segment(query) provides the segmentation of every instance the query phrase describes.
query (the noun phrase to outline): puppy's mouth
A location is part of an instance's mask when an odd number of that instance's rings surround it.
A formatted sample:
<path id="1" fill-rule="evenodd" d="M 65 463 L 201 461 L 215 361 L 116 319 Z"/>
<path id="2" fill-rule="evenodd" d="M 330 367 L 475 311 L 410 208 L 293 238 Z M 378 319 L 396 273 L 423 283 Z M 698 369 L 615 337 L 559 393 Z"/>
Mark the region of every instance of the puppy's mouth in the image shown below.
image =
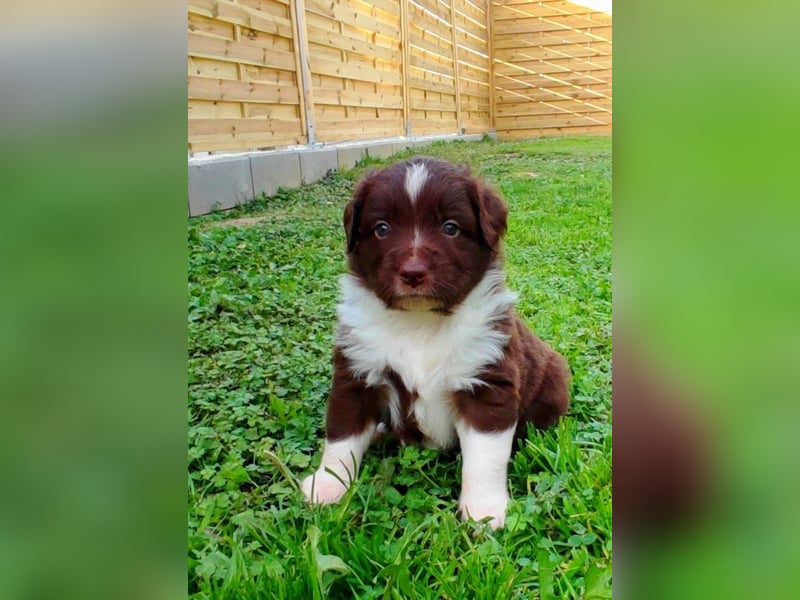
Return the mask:
<path id="1" fill-rule="evenodd" d="M 395 297 L 392 302 L 392 308 L 408 311 L 442 311 L 444 308 L 444 303 L 439 299 L 427 296 L 411 294 Z"/>

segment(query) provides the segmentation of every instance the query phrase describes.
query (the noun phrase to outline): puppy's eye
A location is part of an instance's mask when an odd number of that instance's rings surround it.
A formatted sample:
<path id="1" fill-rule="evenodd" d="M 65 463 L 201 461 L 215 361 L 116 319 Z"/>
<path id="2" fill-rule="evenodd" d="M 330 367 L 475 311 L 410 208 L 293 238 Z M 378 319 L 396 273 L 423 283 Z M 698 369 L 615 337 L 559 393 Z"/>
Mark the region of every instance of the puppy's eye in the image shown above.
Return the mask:
<path id="1" fill-rule="evenodd" d="M 460 229 L 458 225 L 455 221 L 450 220 L 445 222 L 442 226 L 442 230 L 447 236 L 454 237 L 459 233 Z"/>
<path id="2" fill-rule="evenodd" d="M 380 221 L 375 225 L 374 230 L 376 237 L 380 238 L 384 238 L 388 235 L 392 228 L 384 221 Z"/>

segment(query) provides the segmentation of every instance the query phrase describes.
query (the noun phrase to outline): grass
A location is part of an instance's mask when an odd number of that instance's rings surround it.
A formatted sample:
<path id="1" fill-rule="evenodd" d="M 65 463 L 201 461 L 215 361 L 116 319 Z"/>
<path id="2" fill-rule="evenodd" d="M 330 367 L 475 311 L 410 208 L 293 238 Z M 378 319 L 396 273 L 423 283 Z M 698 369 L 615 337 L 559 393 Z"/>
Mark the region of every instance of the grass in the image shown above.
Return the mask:
<path id="1" fill-rule="evenodd" d="M 330 361 L 338 276 L 344 269 L 341 215 L 358 175 L 378 161 L 231 211 L 189 221 L 189 411 L 188 550 L 189 594 L 196 598 L 381 598 L 394 599 L 611 598 L 611 180 L 610 138 L 584 137 L 509 143 L 494 142 L 438 144 L 425 149 L 425 154 L 467 163 L 502 191 L 510 207 L 506 268 L 510 287 L 520 293 L 519 311 L 534 330 L 567 357 L 573 373 L 571 414 L 548 433 L 532 432 L 508 467 L 512 501 L 504 531 L 476 533 L 476 524 L 461 523 L 456 516 L 460 458 L 456 455 L 383 443 L 369 449 L 357 482 L 338 506 L 307 507 L 296 484 L 317 465 L 331 371 Z"/>

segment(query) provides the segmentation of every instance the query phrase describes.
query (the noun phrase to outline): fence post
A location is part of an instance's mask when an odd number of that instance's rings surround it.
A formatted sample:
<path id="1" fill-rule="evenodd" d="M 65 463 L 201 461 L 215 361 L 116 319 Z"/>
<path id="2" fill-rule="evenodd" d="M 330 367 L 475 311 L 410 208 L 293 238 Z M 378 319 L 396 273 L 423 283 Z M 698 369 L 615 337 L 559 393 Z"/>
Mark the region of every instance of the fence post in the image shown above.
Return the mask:
<path id="1" fill-rule="evenodd" d="M 239 81 L 243 82 L 247 81 L 247 76 L 245 67 L 241 62 L 237 62 L 237 76 Z M 241 38 L 241 25 L 233 25 L 234 41 L 240 44 Z M 243 119 L 248 117 L 246 106 L 247 106 L 247 102 L 240 102 L 240 114 Z M 234 1 L 238 4 L 238 0 Z"/>
<path id="2" fill-rule="evenodd" d="M 496 131 L 495 117 L 496 115 L 496 102 L 495 73 L 494 58 L 493 35 L 492 23 L 493 19 L 493 12 L 492 10 L 493 0 L 486 0 L 487 36 L 487 45 L 489 61 L 489 95 L 490 117 L 490 126 L 491 130 Z"/>
<path id="3" fill-rule="evenodd" d="M 451 30 L 454 72 L 455 95 L 457 124 L 458 134 L 463 134 L 464 132 L 462 119 L 460 79 L 458 53 L 458 43 L 456 27 L 456 12 L 454 4 L 455 0 L 450 0 Z"/>
<path id="4" fill-rule="evenodd" d="M 314 120 L 314 111 L 307 32 L 305 14 L 305 0 L 292 0 L 292 20 L 294 39 L 294 50 L 296 69 L 299 76 L 298 85 L 301 91 L 300 98 L 300 115 L 302 125 L 306 132 L 308 144 L 314 144 L 316 140 Z"/>
<path id="5" fill-rule="evenodd" d="M 412 136 L 412 131 L 411 114 L 409 88 L 409 46 L 408 21 L 409 17 L 407 0 L 400 0 L 401 34 L 402 74 L 403 114 L 405 133 L 406 136 Z"/>

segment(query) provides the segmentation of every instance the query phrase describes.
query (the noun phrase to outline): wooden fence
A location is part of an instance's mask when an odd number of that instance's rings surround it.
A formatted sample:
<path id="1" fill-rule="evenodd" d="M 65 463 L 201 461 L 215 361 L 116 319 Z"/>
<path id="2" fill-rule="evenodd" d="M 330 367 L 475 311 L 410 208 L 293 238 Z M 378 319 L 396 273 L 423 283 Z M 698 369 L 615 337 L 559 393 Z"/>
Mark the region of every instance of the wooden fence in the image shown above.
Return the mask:
<path id="1" fill-rule="evenodd" d="M 578 133 L 611 133 L 611 100 L 612 20 L 610 15 L 569 2 L 557 0 L 537 2 L 521 0 L 492 0 L 492 19 L 493 79 L 494 123 L 500 138 L 527 138 L 542 135 Z"/>
<path id="2" fill-rule="evenodd" d="M 608 132 L 611 122 L 611 17 L 564 1 L 466 0 L 188 0 L 188 85 L 189 151 L 243 150 L 309 143 L 440 133 L 484 133 L 495 127 L 503 138 L 578 131 Z"/>

